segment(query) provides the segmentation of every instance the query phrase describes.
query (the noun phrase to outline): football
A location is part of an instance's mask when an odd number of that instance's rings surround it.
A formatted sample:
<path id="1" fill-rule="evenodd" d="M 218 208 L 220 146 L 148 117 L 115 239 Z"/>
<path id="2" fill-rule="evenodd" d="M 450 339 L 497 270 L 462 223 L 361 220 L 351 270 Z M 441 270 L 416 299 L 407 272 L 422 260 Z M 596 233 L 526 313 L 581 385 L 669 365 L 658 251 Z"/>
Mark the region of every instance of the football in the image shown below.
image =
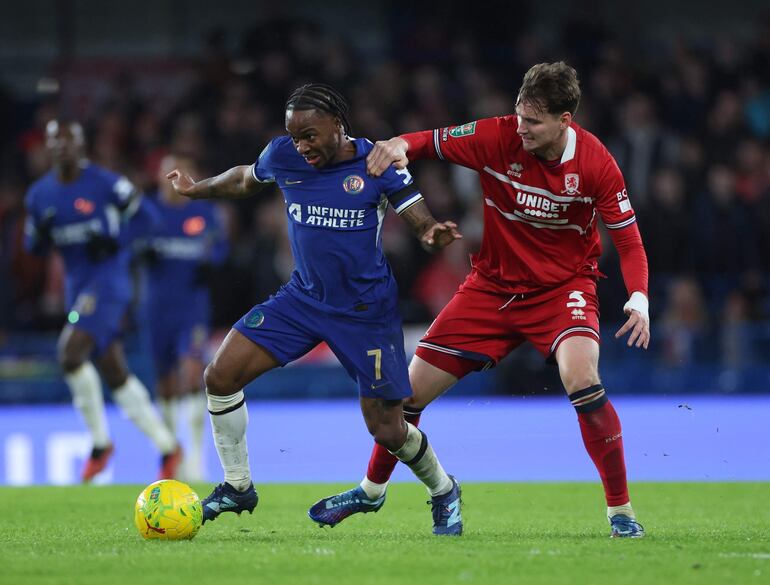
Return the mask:
<path id="1" fill-rule="evenodd" d="M 202 524 L 202 507 L 198 495 L 185 483 L 175 480 L 160 480 L 149 485 L 139 494 L 135 506 L 134 522 L 141 536 L 146 539 L 176 540 L 191 539 L 196 535 Z"/>

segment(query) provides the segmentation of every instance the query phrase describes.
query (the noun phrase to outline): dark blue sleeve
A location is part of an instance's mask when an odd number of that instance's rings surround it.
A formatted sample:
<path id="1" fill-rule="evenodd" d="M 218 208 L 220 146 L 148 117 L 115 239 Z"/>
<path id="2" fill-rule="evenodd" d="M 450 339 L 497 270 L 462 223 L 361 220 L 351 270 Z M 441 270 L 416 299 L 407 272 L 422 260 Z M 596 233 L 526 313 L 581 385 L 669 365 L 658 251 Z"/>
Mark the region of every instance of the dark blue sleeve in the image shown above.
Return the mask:
<path id="1" fill-rule="evenodd" d="M 424 200 L 410 173 L 407 168 L 399 170 L 389 166 L 385 171 L 380 178 L 380 187 L 387 197 L 397 213 L 400 214 L 419 201 Z"/>
<path id="2" fill-rule="evenodd" d="M 124 234 L 127 242 L 137 241 L 146 243 L 156 234 L 160 231 L 163 220 L 162 216 L 152 197 L 145 196 L 138 199 L 138 206 L 135 213 L 129 219 Z"/>
<path id="3" fill-rule="evenodd" d="M 252 173 L 254 178 L 260 183 L 275 182 L 275 174 L 273 166 L 273 159 L 275 152 L 277 139 L 273 139 L 262 151 L 252 167 Z"/>
<path id="4" fill-rule="evenodd" d="M 41 217 L 41 212 L 39 203 L 39 191 L 34 184 L 29 190 L 25 198 L 26 214 L 24 232 L 24 247 L 26 251 L 37 254 L 44 254 L 50 245 L 50 226 L 53 216 L 46 218 Z"/>

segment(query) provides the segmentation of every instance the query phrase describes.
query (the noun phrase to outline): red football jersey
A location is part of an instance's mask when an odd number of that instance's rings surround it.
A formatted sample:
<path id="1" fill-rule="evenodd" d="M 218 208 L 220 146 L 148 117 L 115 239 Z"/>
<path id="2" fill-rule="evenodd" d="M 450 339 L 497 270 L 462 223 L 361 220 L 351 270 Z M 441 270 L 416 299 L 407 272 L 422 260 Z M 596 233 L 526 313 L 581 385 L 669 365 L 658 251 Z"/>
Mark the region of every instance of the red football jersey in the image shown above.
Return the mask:
<path id="1" fill-rule="evenodd" d="M 525 151 L 517 131 L 517 116 L 509 115 L 434 130 L 401 135 L 409 144 L 408 155 L 410 159 L 439 158 L 476 170 L 479 174 L 485 204 L 484 217 L 485 227 L 480 251 L 473 259 L 474 273 L 486 282 L 477 282 L 485 288 L 511 293 L 523 293 L 556 286 L 579 274 L 598 275 L 597 261 L 602 251 L 596 224 L 599 216 L 609 230 L 621 230 L 632 225 L 641 254 L 633 254 L 634 270 L 622 270 L 629 292 L 637 289 L 647 295 L 646 261 L 623 177 L 613 157 L 595 136 L 574 123 L 569 127 L 566 147 L 560 161 L 546 162 Z M 628 273 L 643 273 L 643 278 L 629 278 Z"/>

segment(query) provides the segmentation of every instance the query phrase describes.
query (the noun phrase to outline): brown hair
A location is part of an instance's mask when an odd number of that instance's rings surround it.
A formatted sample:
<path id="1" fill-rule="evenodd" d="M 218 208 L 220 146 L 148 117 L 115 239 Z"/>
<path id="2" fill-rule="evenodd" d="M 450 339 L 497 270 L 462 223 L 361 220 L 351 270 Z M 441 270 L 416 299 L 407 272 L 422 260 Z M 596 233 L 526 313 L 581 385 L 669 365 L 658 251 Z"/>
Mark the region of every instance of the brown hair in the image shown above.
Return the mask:
<path id="1" fill-rule="evenodd" d="M 578 77 L 575 69 L 562 61 L 554 63 L 541 63 L 533 66 L 525 73 L 516 104 L 526 103 L 542 111 L 552 114 L 560 114 L 564 112 L 570 112 L 573 116 L 577 111 L 581 95 Z"/>

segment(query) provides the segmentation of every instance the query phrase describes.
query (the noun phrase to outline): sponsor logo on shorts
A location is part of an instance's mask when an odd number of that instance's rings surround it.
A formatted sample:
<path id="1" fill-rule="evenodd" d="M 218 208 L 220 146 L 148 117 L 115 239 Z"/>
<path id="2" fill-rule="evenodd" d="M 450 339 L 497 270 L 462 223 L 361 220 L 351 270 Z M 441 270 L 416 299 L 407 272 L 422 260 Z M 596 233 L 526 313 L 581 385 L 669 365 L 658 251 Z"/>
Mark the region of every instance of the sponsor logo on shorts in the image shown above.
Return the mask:
<path id="1" fill-rule="evenodd" d="M 578 308 L 576 308 L 571 311 L 573 321 L 574 320 L 586 320 L 585 312 Z"/>
<path id="2" fill-rule="evenodd" d="M 346 192 L 354 195 L 360 193 L 364 189 L 365 183 L 364 179 L 357 175 L 349 175 L 344 179 L 343 183 L 343 187 Z"/>
<path id="3" fill-rule="evenodd" d="M 252 310 L 244 319 L 244 323 L 246 327 L 250 328 L 255 329 L 259 327 L 263 324 L 264 320 L 264 313 L 260 310 Z"/>

